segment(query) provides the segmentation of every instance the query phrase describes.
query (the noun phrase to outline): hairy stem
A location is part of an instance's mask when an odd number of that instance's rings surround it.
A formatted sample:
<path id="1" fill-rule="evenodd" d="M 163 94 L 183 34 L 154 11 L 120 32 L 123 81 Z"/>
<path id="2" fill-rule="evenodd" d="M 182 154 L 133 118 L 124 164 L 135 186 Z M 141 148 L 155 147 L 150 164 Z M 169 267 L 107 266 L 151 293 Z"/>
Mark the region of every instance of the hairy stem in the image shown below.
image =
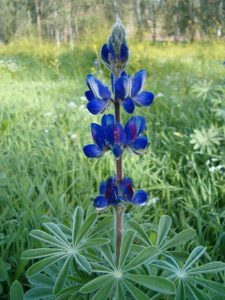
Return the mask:
<path id="1" fill-rule="evenodd" d="M 116 243 L 116 263 L 118 266 L 119 261 L 121 245 L 122 240 L 123 228 L 123 212 L 124 210 L 122 206 L 115 206 L 115 223 Z M 122 154 L 120 158 L 116 160 L 116 178 L 118 186 L 121 182 L 123 177 L 123 175 L 122 158 Z M 115 103 L 115 115 L 116 121 L 117 123 L 121 123 L 120 108 L 120 104 L 117 100 Z"/>

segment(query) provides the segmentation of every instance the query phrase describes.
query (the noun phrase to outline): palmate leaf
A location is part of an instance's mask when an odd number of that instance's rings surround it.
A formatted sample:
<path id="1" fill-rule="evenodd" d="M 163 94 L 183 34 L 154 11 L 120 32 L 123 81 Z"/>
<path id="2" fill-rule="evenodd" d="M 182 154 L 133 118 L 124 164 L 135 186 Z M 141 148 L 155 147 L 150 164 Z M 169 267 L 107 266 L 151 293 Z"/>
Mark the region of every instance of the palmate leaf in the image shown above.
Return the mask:
<path id="1" fill-rule="evenodd" d="M 156 276 L 140 275 L 129 273 L 144 265 L 145 263 L 155 259 L 160 253 L 159 248 L 152 246 L 144 249 L 134 257 L 130 250 L 131 250 L 133 241 L 136 233 L 132 230 L 128 230 L 124 235 L 121 245 L 120 260 L 120 264 L 116 265 L 115 259 L 113 256 L 109 245 L 105 245 L 101 250 L 104 259 L 103 264 L 97 263 L 92 263 L 93 270 L 100 275 L 100 276 L 85 284 L 79 291 L 83 293 L 90 293 L 91 299 L 95 299 L 92 293 L 96 291 L 95 298 L 101 300 L 96 295 L 100 296 L 104 299 L 112 298 L 116 297 L 121 300 L 126 299 L 126 293 L 132 295 L 136 299 L 147 299 L 148 297 L 139 289 L 137 285 L 142 285 L 155 291 L 159 291 L 162 293 L 171 294 L 175 294 L 175 286 L 170 280 Z M 128 256 L 133 258 L 127 262 Z M 116 288 L 111 289 L 112 286 Z M 107 284 L 108 288 L 105 287 Z"/>
<path id="2" fill-rule="evenodd" d="M 59 262 L 61 268 L 55 283 L 54 290 L 54 294 L 59 294 L 63 287 L 67 278 L 67 276 L 70 271 L 70 265 L 72 262 L 76 264 L 76 268 L 90 274 L 92 270 L 91 265 L 89 261 L 99 261 L 93 251 L 91 253 L 90 249 L 98 248 L 110 242 L 109 240 L 104 238 L 94 238 L 96 239 L 89 238 L 90 232 L 95 222 L 97 217 L 96 213 L 91 214 L 85 220 L 83 216 L 83 211 L 81 208 L 77 207 L 73 216 L 72 230 L 65 226 L 61 226 L 60 224 L 55 224 L 51 222 L 45 223 L 44 227 L 47 232 L 40 230 L 33 230 L 30 235 L 41 241 L 45 244 L 43 248 L 27 250 L 22 255 L 22 259 L 35 259 L 39 258 L 42 259 L 32 265 L 27 271 L 27 276 L 29 277 L 39 273 L 46 269 L 48 267 Z"/>

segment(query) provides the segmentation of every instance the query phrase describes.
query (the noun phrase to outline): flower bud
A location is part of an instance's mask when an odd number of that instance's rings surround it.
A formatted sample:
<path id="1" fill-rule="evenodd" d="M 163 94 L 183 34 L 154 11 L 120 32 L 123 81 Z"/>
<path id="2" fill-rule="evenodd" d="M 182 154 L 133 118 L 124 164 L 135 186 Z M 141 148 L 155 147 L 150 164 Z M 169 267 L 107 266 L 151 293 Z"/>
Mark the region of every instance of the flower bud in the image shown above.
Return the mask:
<path id="1" fill-rule="evenodd" d="M 112 29 L 112 31 L 107 44 L 104 44 L 102 48 L 101 55 L 102 59 L 108 68 L 113 72 L 117 78 L 124 69 L 127 63 L 129 56 L 129 50 L 127 45 L 125 29 L 119 18 L 118 18 Z"/>

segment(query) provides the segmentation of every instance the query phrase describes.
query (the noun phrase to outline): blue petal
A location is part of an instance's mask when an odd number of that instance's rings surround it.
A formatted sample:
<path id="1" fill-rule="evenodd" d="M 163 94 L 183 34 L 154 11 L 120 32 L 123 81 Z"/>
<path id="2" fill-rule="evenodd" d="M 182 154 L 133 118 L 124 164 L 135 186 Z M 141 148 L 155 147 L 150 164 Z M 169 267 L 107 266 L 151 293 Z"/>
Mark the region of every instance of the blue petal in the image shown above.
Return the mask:
<path id="1" fill-rule="evenodd" d="M 137 205 L 138 205 L 142 206 L 146 204 L 147 198 L 147 194 L 146 192 L 142 190 L 137 190 L 139 191 L 136 191 L 133 197 L 132 202 L 133 203 Z"/>
<path id="2" fill-rule="evenodd" d="M 146 71 L 145 70 L 141 70 L 135 74 L 132 80 L 132 83 L 131 96 L 134 97 L 141 92 L 143 87 L 146 75 Z"/>
<path id="3" fill-rule="evenodd" d="M 133 148 L 137 150 L 141 149 L 141 150 L 145 149 L 148 145 L 148 138 L 143 136 L 139 137 L 137 137 L 135 141 L 131 146 Z"/>
<path id="4" fill-rule="evenodd" d="M 94 94 L 91 90 L 88 91 L 87 92 L 86 90 L 85 95 L 88 101 L 91 101 L 96 99 L 95 95 Z"/>
<path id="5" fill-rule="evenodd" d="M 123 106 L 126 112 L 129 113 L 133 113 L 135 109 L 135 106 L 131 98 L 128 97 L 128 99 L 127 97 L 124 101 L 123 99 Z"/>
<path id="6" fill-rule="evenodd" d="M 100 193 L 101 195 L 105 195 L 107 188 L 107 181 L 103 181 L 100 185 Z"/>
<path id="7" fill-rule="evenodd" d="M 125 126 L 124 130 L 126 134 L 126 140 L 129 145 L 130 142 L 134 142 L 137 136 L 143 132 L 146 128 L 145 122 L 145 118 L 140 116 L 137 116 L 130 118 L 127 122 Z"/>
<path id="8" fill-rule="evenodd" d="M 97 158 L 101 156 L 102 154 L 103 156 L 103 151 L 97 146 L 93 144 L 91 144 L 84 146 L 83 149 L 85 155 L 90 158 Z"/>
<path id="9" fill-rule="evenodd" d="M 103 127 L 97 124 L 93 123 L 91 125 L 91 131 L 93 139 L 95 143 L 99 148 L 103 150 L 105 146 L 105 140 L 104 129 L 102 128 Z"/>
<path id="10" fill-rule="evenodd" d="M 106 125 L 105 132 L 105 136 L 108 143 L 112 146 L 116 144 L 125 144 L 126 142 L 126 135 L 124 131 L 122 126 L 119 124 L 111 124 L 107 126 Z"/>
<path id="11" fill-rule="evenodd" d="M 124 196 L 127 200 L 131 201 L 134 193 L 132 185 L 132 182 L 130 178 L 123 178 L 122 183 L 121 181 L 121 185 L 120 187 L 122 192 Z"/>
<path id="12" fill-rule="evenodd" d="M 112 151 L 115 157 L 118 158 L 121 156 L 122 152 L 122 151 L 121 147 L 117 144 L 113 147 Z"/>
<path id="13" fill-rule="evenodd" d="M 116 57 L 116 55 L 114 51 L 112 43 L 109 43 L 108 48 L 112 58 L 115 59 Z"/>
<path id="14" fill-rule="evenodd" d="M 111 114 L 107 114 L 109 115 L 103 115 L 102 119 L 101 120 L 102 126 L 104 127 L 110 124 L 114 124 L 115 123 L 114 118 L 115 117 Z"/>
<path id="15" fill-rule="evenodd" d="M 88 86 L 90 89 L 94 94 L 96 98 L 101 99 L 107 100 L 111 98 L 111 94 L 108 88 L 104 85 L 103 85 L 101 81 L 95 78 L 90 74 L 88 75 L 87 76 L 87 82 Z"/>
<path id="16" fill-rule="evenodd" d="M 135 118 L 133 117 L 130 119 L 129 119 L 125 126 L 124 130 L 126 135 L 126 143 L 128 144 L 135 141 L 135 140 L 137 136 L 137 129 L 135 121 Z"/>
<path id="17" fill-rule="evenodd" d="M 144 91 L 142 92 L 135 97 L 133 98 L 137 106 L 148 106 L 152 104 L 154 99 L 154 97 L 153 93 L 146 91 Z"/>
<path id="18" fill-rule="evenodd" d="M 121 99 L 121 100 L 127 97 L 128 95 L 129 90 L 129 86 L 130 80 L 128 76 L 124 76 L 122 75 L 116 80 L 115 85 L 115 98 L 117 99 Z"/>
<path id="19" fill-rule="evenodd" d="M 108 57 L 109 51 L 107 44 L 104 44 L 101 50 L 101 57 L 103 60 L 104 61 L 108 64 L 109 64 L 109 63 Z"/>
<path id="20" fill-rule="evenodd" d="M 99 114 L 97 113 L 101 113 L 105 110 L 106 106 L 106 102 L 104 100 L 100 100 L 96 99 L 95 100 L 89 101 L 87 104 L 87 108 L 91 114 L 92 113 L 94 115 Z"/>
<path id="21" fill-rule="evenodd" d="M 109 205 L 108 202 L 106 198 L 102 196 L 97 196 L 94 200 L 93 204 L 96 208 L 98 210 L 102 210 L 104 209 Z"/>
<path id="22" fill-rule="evenodd" d="M 128 47 L 124 44 L 122 44 L 120 50 L 120 59 L 122 62 L 126 62 L 128 59 L 129 55 L 129 51 Z"/>

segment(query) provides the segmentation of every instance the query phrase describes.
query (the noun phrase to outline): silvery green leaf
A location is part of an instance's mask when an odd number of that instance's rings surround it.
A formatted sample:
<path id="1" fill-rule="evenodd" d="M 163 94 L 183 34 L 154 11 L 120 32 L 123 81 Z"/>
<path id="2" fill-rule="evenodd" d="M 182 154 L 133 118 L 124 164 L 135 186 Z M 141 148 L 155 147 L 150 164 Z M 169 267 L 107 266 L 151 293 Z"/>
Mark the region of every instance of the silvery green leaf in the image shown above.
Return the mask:
<path id="1" fill-rule="evenodd" d="M 10 300 L 23 300 L 23 289 L 21 283 L 19 281 L 15 280 L 11 286 L 10 289 Z"/>
<path id="2" fill-rule="evenodd" d="M 165 215 L 160 218 L 158 229 L 157 241 L 157 245 L 160 247 L 161 247 L 167 236 L 171 226 L 172 222 L 172 218 L 166 215 Z"/>

